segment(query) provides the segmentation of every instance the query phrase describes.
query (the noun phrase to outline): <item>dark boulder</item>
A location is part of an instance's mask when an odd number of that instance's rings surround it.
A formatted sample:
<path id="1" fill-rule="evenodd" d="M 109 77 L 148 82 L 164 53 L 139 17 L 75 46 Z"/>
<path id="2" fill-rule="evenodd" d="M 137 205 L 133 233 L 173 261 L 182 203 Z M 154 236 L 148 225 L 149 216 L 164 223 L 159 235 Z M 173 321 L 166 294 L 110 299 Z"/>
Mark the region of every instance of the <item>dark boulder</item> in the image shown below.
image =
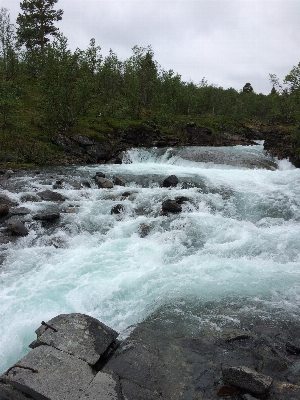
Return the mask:
<path id="1" fill-rule="evenodd" d="M 176 198 L 175 196 L 175 201 L 179 204 L 183 204 L 185 202 L 190 201 L 190 199 L 188 197 L 184 196 L 177 196 Z"/>
<path id="2" fill-rule="evenodd" d="M 6 221 L 6 223 L 7 227 L 11 230 L 12 234 L 19 236 L 27 236 L 29 232 L 27 228 L 25 226 L 21 221 L 13 217 Z"/>
<path id="3" fill-rule="evenodd" d="M 0 217 L 7 215 L 9 212 L 9 206 L 6 204 L 0 204 Z"/>
<path id="4" fill-rule="evenodd" d="M 172 175 L 168 177 L 163 181 L 163 187 L 175 187 L 178 183 L 179 182 L 177 177 L 174 175 Z"/>
<path id="5" fill-rule="evenodd" d="M 4 194 L 0 194 L 0 204 L 5 204 L 9 206 L 14 206 L 18 205 L 18 202 L 9 198 L 9 197 Z"/>
<path id="6" fill-rule="evenodd" d="M 67 198 L 60 194 L 49 190 L 45 190 L 45 191 L 37 193 L 39 197 L 43 200 L 48 201 L 63 201 Z"/>
<path id="7" fill-rule="evenodd" d="M 95 178 L 95 182 L 96 182 L 99 188 L 104 188 L 109 189 L 113 188 L 113 182 L 112 182 L 109 180 L 108 179 L 96 176 Z"/>
<path id="8" fill-rule="evenodd" d="M 89 181 L 85 180 L 83 181 L 81 181 L 81 185 L 82 187 L 91 188 L 91 185 Z"/>
<path id="9" fill-rule="evenodd" d="M 50 222 L 54 221 L 60 218 L 60 213 L 58 212 L 44 212 L 37 214 L 33 216 L 34 221 L 35 220 L 39 220 L 43 221 Z"/>
<path id="10" fill-rule="evenodd" d="M 180 204 L 179 204 L 174 200 L 168 200 L 170 199 L 166 200 L 162 203 L 162 211 L 166 212 L 177 213 L 181 212 L 182 210 L 182 208 Z"/>
<path id="11" fill-rule="evenodd" d="M 113 206 L 111 210 L 111 214 L 120 214 L 125 212 L 125 208 L 122 204 L 118 204 L 114 206 L 114 208 Z"/>
<path id="12" fill-rule="evenodd" d="M 237 387 L 253 394 L 261 396 L 261 395 L 265 396 L 270 389 L 272 382 L 272 378 L 266 375 L 261 374 L 256 371 L 244 366 L 240 366 L 238 367 L 233 367 L 223 368 L 222 373 L 224 381 Z"/>
<path id="13" fill-rule="evenodd" d="M 97 179 L 95 178 L 98 177 L 105 178 L 105 174 L 103 172 L 99 171 L 97 173 L 96 171 L 95 177 L 94 175 L 93 179 Z"/>

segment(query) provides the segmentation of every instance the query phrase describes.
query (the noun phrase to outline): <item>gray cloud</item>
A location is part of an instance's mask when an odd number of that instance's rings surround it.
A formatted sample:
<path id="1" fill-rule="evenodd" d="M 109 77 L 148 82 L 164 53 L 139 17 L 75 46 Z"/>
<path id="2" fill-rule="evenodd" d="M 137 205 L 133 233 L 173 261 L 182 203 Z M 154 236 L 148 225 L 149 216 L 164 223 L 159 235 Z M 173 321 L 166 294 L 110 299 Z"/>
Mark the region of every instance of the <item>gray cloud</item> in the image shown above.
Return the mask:
<path id="1" fill-rule="evenodd" d="M 57 25 L 68 38 L 70 46 L 73 50 L 77 47 L 86 48 L 91 38 L 95 38 L 97 44 L 101 46 L 104 57 L 111 47 L 121 60 L 131 56 L 131 48 L 135 45 L 144 46 L 151 45 L 155 54 L 155 58 L 164 69 L 172 69 L 181 75 L 184 80 L 192 80 L 196 83 L 204 77 L 211 83 L 240 90 L 246 82 L 251 82 L 256 92 L 270 93 L 271 87 L 269 80 L 269 73 L 275 73 L 282 79 L 300 60 L 300 39 L 299 34 L 300 4 L 299 0 L 59 0 L 56 6 L 64 10 L 63 20 Z M 1 0 L 1 6 L 9 9 L 14 21 L 19 11 L 19 0 Z"/>

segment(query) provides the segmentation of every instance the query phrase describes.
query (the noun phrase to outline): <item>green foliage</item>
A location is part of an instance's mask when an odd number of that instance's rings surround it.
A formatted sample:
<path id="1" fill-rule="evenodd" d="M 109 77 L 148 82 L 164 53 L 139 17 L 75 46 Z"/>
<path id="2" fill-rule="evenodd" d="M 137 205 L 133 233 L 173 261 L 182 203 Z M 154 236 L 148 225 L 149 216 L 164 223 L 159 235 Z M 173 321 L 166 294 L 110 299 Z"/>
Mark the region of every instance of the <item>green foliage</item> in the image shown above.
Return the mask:
<path id="1" fill-rule="evenodd" d="M 57 10 L 52 9 L 58 0 L 24 0 L 19 4 L 23 13 L 19 13 L 17 20 L 18 28 L 17 32 L 20 45 L 24 44 L 28 50 L 34 50 L 37 46 L 43 54 L 45 47 L 50 40 L 48 36 L 56 36 L 58 33 L 58 28 L 54 26 L 54 23 L 62 19 L 63 12 L 61 9 Z"/>

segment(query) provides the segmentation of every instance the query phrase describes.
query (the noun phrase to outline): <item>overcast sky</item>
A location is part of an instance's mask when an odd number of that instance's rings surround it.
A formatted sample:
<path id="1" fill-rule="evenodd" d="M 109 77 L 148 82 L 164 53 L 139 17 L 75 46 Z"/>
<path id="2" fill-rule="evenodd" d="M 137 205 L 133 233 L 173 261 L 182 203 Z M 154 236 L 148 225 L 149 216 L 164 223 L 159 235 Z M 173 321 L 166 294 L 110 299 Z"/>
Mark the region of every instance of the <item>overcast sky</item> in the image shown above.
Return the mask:
<path id="1" fill-rule="evenodd" d="M 227 88 L 232 87 L 240 91 L 246 82 L 251 82 L 255 92 L 269 94 L 271 87 L 268 73 L 274 73 L 282 79 L 292 68 L 300 62 L 300 0 L 58 0 L 56 7 L 64 10 L 63 19 L 56 24 L 67 38 L 72 51 L 77 47 L 85 50 L 91 38 L 96 38 L 96 44 L 101 46 L 103 55 L 106 56 L 111 47 L 122 61 L 130 56 L 134 45 L 143 46 L 152 45 L 155 60 L 166 70 L 172 69 L 181 75 L 183 80 L 198 83 L 204 76 L 211 83 Z M 0 5 L 9 10 L 13 23 L 20 11 L 20 0 L 0 0 Z"/>

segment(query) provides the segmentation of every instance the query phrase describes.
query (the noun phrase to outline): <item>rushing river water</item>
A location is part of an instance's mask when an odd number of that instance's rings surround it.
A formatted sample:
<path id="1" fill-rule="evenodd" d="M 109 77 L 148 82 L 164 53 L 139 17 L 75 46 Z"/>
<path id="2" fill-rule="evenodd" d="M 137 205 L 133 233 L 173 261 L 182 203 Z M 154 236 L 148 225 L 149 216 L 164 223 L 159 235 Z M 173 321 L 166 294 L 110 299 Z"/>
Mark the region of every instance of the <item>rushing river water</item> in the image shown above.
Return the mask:
<path id="1" fill-rule="evenodd" d="M 122 165 L 99 165 L 45 169 L 39 174 L 30 173 L 18 178 L 15 192 L 0 191 L 31 210 L 26 223 L 30 231 L 29 235 L 0 247 L 4 260 L 0 268 L 0 373 L 28 352 L 28 344 L 36 338 L 34 332 L 42 320 L 46 321 L 60 313 L 81 312 L 95 317 L 125 335 L 130 331 L 126 327 L 135 325 L 159 308 L 166 307 L 188 314 L 197 331 L 204 324 L 215 323 L 213 314 L 201 316 L 201 304 L 212 302 L 224 305 L 222 316 L 226 321 L 226 309 L 236 306 L 252 312 L 298 316 L 300 301 L 300 171 L 286 161 L 276 162 L 266 155 L 260 146 L 218 148 L 134 149 L 128 152 Z M 61 203 L 46 202 L 34 197 L 34 193 L 51 188 L 58 179 L 64 180 L 64 189 L 57 190 L 69 199 Z M 126 187 L 116 186 L 112 189 L 98 189 L 92 178 L 98 170 L 104 172 L 107 178 L 118 176 L 126 180 Z M 33 214 L 52 207 L 62 210 L 60 222 L 45 226 L 31 219 Z M 162 201 L 184 195 L 189 200 L 183 203 L 181 214 L 161 215 Z M 161 188 L 164 178 L 174 173 L 180 180 L 176 188 Z M 122 202 L 125 212 L 119 215 L 110 214 L 112 207 Z M 86 180 L 90 180 L 91 188 L 79 185 Z"/>

